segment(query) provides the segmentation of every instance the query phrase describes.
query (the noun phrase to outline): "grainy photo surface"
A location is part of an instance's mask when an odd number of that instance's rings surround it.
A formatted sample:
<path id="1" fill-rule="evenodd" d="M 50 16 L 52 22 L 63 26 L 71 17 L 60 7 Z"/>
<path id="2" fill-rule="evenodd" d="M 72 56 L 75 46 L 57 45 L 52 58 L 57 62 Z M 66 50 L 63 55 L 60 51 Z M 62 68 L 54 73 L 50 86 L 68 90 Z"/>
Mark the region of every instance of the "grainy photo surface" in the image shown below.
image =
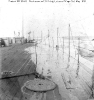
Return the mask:
<path id="1" fill-rule="evenodd" d="M 94 100 L 94 0 L 1 0 L 0 3 L 0 100 Z"/>

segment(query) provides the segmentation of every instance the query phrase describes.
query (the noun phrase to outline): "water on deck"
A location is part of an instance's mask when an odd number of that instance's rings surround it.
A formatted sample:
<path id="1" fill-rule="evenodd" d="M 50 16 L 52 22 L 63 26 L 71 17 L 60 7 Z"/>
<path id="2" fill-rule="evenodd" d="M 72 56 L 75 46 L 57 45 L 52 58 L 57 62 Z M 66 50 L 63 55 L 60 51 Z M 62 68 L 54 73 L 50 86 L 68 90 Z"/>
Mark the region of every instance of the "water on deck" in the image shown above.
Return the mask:
<path id="1" fill-rule="evenodd" d="M 66 70 L 67 65 L 68 67 L 68 55 L 65 51 L 64 55 L 61 48 L 57 51 L 56 48 L 51 47 L 43 45 L 38 45 L 37 49 L 36 47 L 37 57 L 37 66 L 36 64 L 36 60 L 35 47 L 30 44 L 25 44 L 23 45 L 16 45 L 11 47 L 1 48 L 0 48 L 2 53 L 1 54 L 1 72 L 6 71 L 10 71 L 14 72 L 14 76 L 19 76 L 9 79 L 1 79 L 0 82 L 1 85 L 0 90 L 1 94 L 0 95 L 2 99 L 0 100 L 42 100 L 40 99 L 30 99 L 31 97 L 27 95 L 22 93 L 21 88 L 25 82 L 34 78 L 36 76 L 32 75 L 32 73 L 35 69 L 36 65 L 37 67 L 37 72 L 41 74 L 42 72 L 45 77 L 50 76 L 51 76 L 51 80 L 55 82 L 58 86 L 59 87 L 55 90 L 54 91 L 54 95 L 55 93 L 56 90 L 56 95 L 57 99 L 53 99 L 53 100 L 86 100 L 90 97 L 91 93 L 91 87 L 92 79 L 91 81 L 92 73 L 92 68 L 90 69 L 84 65 L 81 61 L 80 65 L 79 76 L 77 77 L 76 78 L 77 61 L 76 57 L 72 57 L 71 56 L 70 64 L 69 68 Z M 50 95 L 47 97 L 50 97 L 52 92 L 48 94 L 44 94 L 44 98 L 45 96 L 46 95 Z M 46 100 L 52 100 L 52 99 L 53 98 L 46 98 Z M 60 92 L 60 96 L 58 96 L 59 94 Z M 67 51 L 67 49 L 64 50 Z M 45 98 L 42 99 L 45 100 Z M 72 54 L 70 55 L 72 56 Z M 82 57 L 81 59 L 83 59 Z M 36 95 L 35 93 L 34 95 Z M 7 98 L 9 99 L 6 99 Z"/>

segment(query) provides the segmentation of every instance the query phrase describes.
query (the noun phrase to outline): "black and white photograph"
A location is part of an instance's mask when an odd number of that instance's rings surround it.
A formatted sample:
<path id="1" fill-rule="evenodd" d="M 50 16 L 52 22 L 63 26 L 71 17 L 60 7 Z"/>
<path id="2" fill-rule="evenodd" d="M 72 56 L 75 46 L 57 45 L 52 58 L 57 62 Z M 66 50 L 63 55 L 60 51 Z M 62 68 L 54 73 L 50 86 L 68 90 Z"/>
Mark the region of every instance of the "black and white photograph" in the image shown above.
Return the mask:
<path id="1" fill-rule="evenodd" d="M 94 100 L 94 0 L 1 0 L 0 3 L 0 100 Z"/>

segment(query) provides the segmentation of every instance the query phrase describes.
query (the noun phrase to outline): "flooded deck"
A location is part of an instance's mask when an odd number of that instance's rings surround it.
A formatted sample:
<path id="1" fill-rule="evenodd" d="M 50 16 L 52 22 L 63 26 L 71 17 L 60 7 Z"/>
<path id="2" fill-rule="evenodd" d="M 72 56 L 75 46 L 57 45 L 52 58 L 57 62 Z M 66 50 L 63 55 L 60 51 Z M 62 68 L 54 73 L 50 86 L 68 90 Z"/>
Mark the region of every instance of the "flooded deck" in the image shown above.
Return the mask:
<path id="1" fill-rule="evenodd" d="M 14 45 L 11 47 L 0 48 L 1 50 L 1 65 L 0 82 L 0 99 L 3 100 L 54 100 L 55 97 L 56 99 L 57 100 L 62 100 L 61 97 L 59 93 L 58 86 L 53 90 L 55 91 L 50 91 L 45 93 L 41 93 L 35 92 L 33 94 L 29 95 L 25 93 L 22 92 L 22 88 L 25 82 L 29 81 L 30 80 L 34 80 L 35 76 L 35 75 L 31 73 L 35 72 L 35 69 L 36 65 L 35 64 L 31 58 L 31 57 L 33 53 L 34 52 L 30 53 L 25 50 L 25 49 L 29 47 L 30 47 L 34 46 L 30 43 L 31 44 L 26 44 L 22 45 L 18 44 L 19 45 Z M 14 72 L 10 75 L 12 75 L 11 78 L 3 78 L 2 72 L 3 74 L 5 71 L 10 72 Z M 8 77 L 8 75 L 6 72 L 6 76 Z"/>
<path id="2" fill-rule="evenodd" d="M 70 64 L 70 66 L 68 70 L 66 70 L 66 68 L 68 64 L 68 59 L 67 61 L 68 56 L 66 52 L 63 56 L 63 53 L 61 49 L 57 52 L 56 48 L 49 47 L 52 48 L 50 49 L 46 45 L 42 46 L 41 45 L 36 48 L 37 54 L 37 66 L 36 63 L 35 47 L 31 45 L 33 44 L 26 44 L 22 45 L 18 44 L 19 45 L 14 45 L 10 47 L 0 48 L 1 50 L 1 72 L 7 71 L 11 71 L 14 72 L 14 76 L 18 76 L 8 79 L 1 79 L 0 82 L 1 85 L 0 90 L 1 90 L 0 92 L 1 100 L 42 100 L 88 100 L 88 99 L 92 93 L 91 91 L 92 77 L 92 68 L 91 70 L 87 67 L 81 62 L 80 63 L 79 77 L 77 78 L 76 79 L 77 60 L 75 57 L 71 57 Z M 35 76 L 31 74 L 35 71 L 35 66 L 37 71 L 37 72 L 41 74 L 42 73 L 45 77 L 49 77 L 50 76 L 52 81 L 56 83 L 59 86 L 52 92 L 47 94 L 45 93 L 41 95 L 40 95 L 42 99 L 31 99 L 31 98 L 30 94 L 29 96 L 25 94 L 22 93 L 21 88 L 24 84 L 26 81 L 34 79 L 35 77 Z M 54 92 L 54 97 L 55 95 L 57 99 L 49 98 L 51 97 Z M 45 94 L 47 98 L 48 97 L 50 97 L 45 99 Z M 33 94 L 36 95 L 38 94 Z"/>

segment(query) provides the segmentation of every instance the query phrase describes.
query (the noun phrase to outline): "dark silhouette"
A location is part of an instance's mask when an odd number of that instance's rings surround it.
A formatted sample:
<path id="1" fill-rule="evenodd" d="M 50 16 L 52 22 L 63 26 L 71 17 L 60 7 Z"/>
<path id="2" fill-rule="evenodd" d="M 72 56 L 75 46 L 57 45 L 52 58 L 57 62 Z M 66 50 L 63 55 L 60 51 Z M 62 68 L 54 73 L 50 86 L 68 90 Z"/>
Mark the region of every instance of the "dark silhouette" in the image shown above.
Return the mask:
<path id="1" fill-rule="evenodd" d="M 7 78 L 0 80 L 1 82 L 2 90 L 9 91 L 8 92 L 7 96 L 8 95 L 11 95 L 13 99 L 14 98 L 16 97 L 17 98 L 21 98 L 22 96 L 21 88 L 19 84 L 18 79 L 19 78 L 15 77 L 13 78 Z M 7 77 L 12 77 L 10 76 L 14 75 L 14 73 L 10 71 L 6 71 L 2 73 L 2 78 Z M 4 91 L 2 91 L 2 92 L 3 92 Z"/>
<path id="2" fill-rule="evenodd" d="M 3 45 L 5 48 L 6 45 L 4 39 L 0 38 L 0 44 L 1 48 Z"/>
<path id="3" fill-rule="evenodd" d="M 94 66 L 93 64 L 93 68 L 92 77 L 92 84 L 91 89 L 92 93 L 91 94 L 90 99 L 93 98 L 94 100 Z"/>

